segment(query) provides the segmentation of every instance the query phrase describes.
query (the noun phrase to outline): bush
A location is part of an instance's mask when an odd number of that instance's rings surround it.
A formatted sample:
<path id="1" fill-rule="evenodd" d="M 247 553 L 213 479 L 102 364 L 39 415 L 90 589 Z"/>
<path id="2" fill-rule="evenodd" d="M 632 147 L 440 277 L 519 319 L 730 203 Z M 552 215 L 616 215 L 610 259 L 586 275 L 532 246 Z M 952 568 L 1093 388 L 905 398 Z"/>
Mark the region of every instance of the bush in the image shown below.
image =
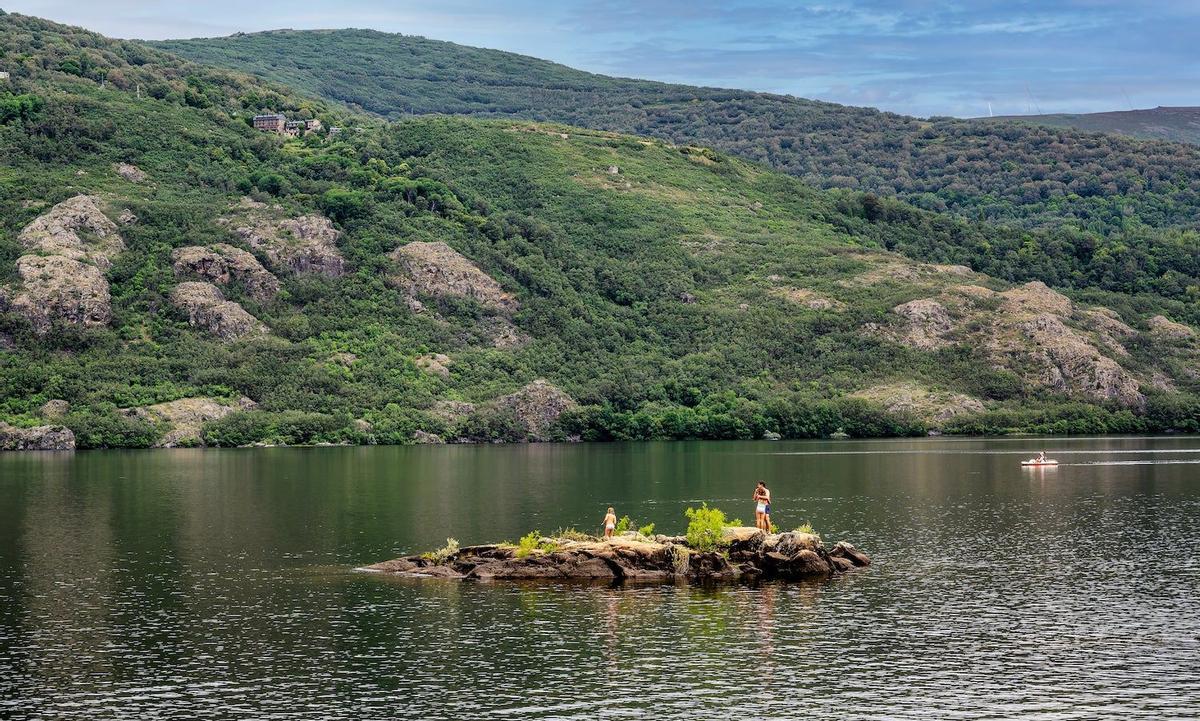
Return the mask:
<path id="1" fill-rule="evenodd" d="M 551 553 L 559 549 L 559 545 L 550 539 L 544 539 L 539 530 L 534 530 L 519 539 L 515 555 L 519 558 L 523 558 L 527 557 L 535 551 L 546 553 Z"/>
<path id="2" fill-rule="evenodd" d="M 726 525 L 726 517 L 723 511 L 715 508 L 709 508 L 705 502 L 699 509 L 689 507 L 684 513 L 689 521 L 686 533 L 687 542 L 690 547 L 701 552 L 715 551 L 724 545 L 723 532 Z"/>
<path id="3" fill-rule="evenodd" d="M 455 538 L 449 537 L 444 547 L 435 551 L 422 554 L 422 558 L 441 564 L 446 562 L 458 552 L 459 548 L 459 543 Z"/>
<path id="4" fill-rule="evenodd" d="M 637 531 L 639 535 L 647 537 L 653 535 L 655 528 L 655 523 L 651 523 L 644 526 L 639 527 Z"/>
<path id="5" fill-rule="evenodd" d="M 107 405 L 94 408 L 86 408 L 69 414 L 64 420 L 64 425 L 71 429 L 75 435 L 77 448 L 84 449 L 107 448 L 145 448 L 154 445 L 163 434 L 164 428 L 158 424 L 154 424 L 134 415 L 127 415 L 117 412 L 115 406 Z"/>
<path id="6" fill-rule="evenodd" d="M 632 522 L 629 516 L 625 515 L 620 518 L 617 523 L 614 530 L 614 535 L 622 535 L 628 531 L 632 527 Z"/>

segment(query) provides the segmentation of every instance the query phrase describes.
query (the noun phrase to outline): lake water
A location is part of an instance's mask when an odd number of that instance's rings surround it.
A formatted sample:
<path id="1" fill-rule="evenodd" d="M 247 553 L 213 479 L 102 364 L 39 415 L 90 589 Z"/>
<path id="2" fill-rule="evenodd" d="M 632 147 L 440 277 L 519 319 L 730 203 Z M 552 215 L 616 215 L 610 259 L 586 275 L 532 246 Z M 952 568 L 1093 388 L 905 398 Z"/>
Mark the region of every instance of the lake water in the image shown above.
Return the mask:
<path id="1" fill-rule="evenodd" d="M 0 454 L 0 719 L 67 719 L 878 718 L 1119 719 L 1196 717 L 1200 710 L 1200 437 L 1024 440 L 929 440 L 343 448 Z M 682 531 L 684 508 L 705 501 L 752 522 L 752 484 L 761 477 L 774 492 L 773 519 L 786 529 L 810 520 L 828 543 L 846 538 L 874 556 L 874 566 L 828 582 L 719 587 L 447 582 L 355 573 L 354 566 L 438 547 L 451 535 L 464 544 L 516 538 L 531 529 L 597 528 L 607 505 L 663 532 Z M 1017 463 L 1043 444 L 1065 465 L 1053 470 L 1023 470 Z"/>

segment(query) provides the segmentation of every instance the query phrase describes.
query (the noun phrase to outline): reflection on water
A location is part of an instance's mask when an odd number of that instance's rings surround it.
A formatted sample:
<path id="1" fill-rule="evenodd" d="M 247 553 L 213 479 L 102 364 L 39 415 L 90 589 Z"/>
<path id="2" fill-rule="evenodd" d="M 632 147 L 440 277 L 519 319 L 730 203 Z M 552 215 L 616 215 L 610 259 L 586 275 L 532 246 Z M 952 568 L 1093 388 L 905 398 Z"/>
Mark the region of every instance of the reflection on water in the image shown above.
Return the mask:
<path id="1" fill-rule="evenodd" d="M 1200 477 L 1192 467 L 1200 439 L 941 440 L 825 443 L 697 443 L 573 446 L 305 449 L 0 455 L 0 718 L 695 718 L 1031 717 L 1095 719 L 1186 717 L 1200 704 Z M 832 582 L 733 586 L 550 584 L 468 584 L 351 573 L 354 565 L 437 546 L 449 535 L 467 543 L 517 537 L 532 528 L 591 527 L 606 505 L 667 532 L 681 529 L 683 508 L 703 500 L 749 519 L 752 482 L 761 477 L 773 488 L 773 517 L 787 528 L 809 519 L 829 539 L 848 538 L 874 555 L 875 566 Z M 1042 443 L 1064 466 L 1024 471 L 1014 462 Z"/>

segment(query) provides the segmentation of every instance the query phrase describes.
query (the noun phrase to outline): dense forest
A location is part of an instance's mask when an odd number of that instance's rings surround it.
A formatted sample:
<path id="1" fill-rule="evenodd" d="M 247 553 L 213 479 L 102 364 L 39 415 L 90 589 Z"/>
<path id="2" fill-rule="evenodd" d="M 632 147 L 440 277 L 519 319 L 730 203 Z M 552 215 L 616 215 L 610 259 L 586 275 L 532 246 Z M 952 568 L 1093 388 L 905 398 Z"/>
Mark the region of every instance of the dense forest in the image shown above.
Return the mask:
<path id="1" fill-rule="evenodd" d="M 561 125 L 499 119 L 421 117 L 392 122 L 239 73 L 188 62 L 153 48 L 12 14 L 0 16 L 0 64 L 12 74 L 0 95 L 0 387 L 0 421 L 18 429 L 64 423 L 81 447 L 325 442 L 398 443 L 440 439 L 486 440 L 805 437 L 902 435 L 929 432 L 1128 432 L 1200 429 L 1194 300 L 1130 276 L 1139 293 L 1122 293 L 1086 279 L 1094 267 L 1072 252 L 1071 238 L 1028 251 L 1030 230 L 1000 227 L 855 191 L 824 189 L 702 146 Z M 1049 257 L 1070 297 L 1038 284 L 1019 285 L 957 266 L 961 252 L 979 252 L 1017 270 Z M 296 137 L 253 129 L 251 118 L 264 110 L 322 122 Z M 1196 262 L 1181 248 L 1152 246 L 1165 263 Z M 941 262 L 915 263 L 895 250 Z"/>
<path id="2" fill-rule="evenodd" d="M 995 122 L 1017 121 L 1032 124 L 1072 128 L 1089 131 L 1125 135 L 1136 138 L 1152 140 L 1166 140 L 1200 145 L 1200 106 L 1160 106 L 1155 108 L 1076 114 L 1053 114 L 1014 116 L 997 116 L 988 120 Z"/>

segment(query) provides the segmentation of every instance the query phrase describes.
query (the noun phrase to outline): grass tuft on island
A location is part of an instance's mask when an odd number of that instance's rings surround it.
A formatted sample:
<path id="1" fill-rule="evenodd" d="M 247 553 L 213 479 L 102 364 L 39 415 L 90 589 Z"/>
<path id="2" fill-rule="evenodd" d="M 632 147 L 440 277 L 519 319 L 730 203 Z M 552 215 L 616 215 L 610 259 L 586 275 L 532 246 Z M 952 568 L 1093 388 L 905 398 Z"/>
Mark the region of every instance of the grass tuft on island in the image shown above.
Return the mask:
<path id="1" fill-rule="evenodd" d="M 523 536 L 517 544 L 504 543 L 459 547 L 456 539 L 447 539 L 447 546 L 435 552 L 403 557 L 367 566 L 359 570 L 414 576 L 470 580 L 564 579 L 660 582 L 681 580 L 698 581 L 728 581 L 766 579 L 798 580 L 829 577 L 871 564 L 868 556 L 843 540 L 827 550 L 809 524 L 791 532 L 767 533 L 758 528 L 725 525 L 723 512 L 703 506 L 699 509 L 688 509 L 689 527 L 685 535 L 671 536 L 630 530 L 606 540 L 571 529 L 562 529 L 553 536 L 544 536 L 537 530 Z"/>

